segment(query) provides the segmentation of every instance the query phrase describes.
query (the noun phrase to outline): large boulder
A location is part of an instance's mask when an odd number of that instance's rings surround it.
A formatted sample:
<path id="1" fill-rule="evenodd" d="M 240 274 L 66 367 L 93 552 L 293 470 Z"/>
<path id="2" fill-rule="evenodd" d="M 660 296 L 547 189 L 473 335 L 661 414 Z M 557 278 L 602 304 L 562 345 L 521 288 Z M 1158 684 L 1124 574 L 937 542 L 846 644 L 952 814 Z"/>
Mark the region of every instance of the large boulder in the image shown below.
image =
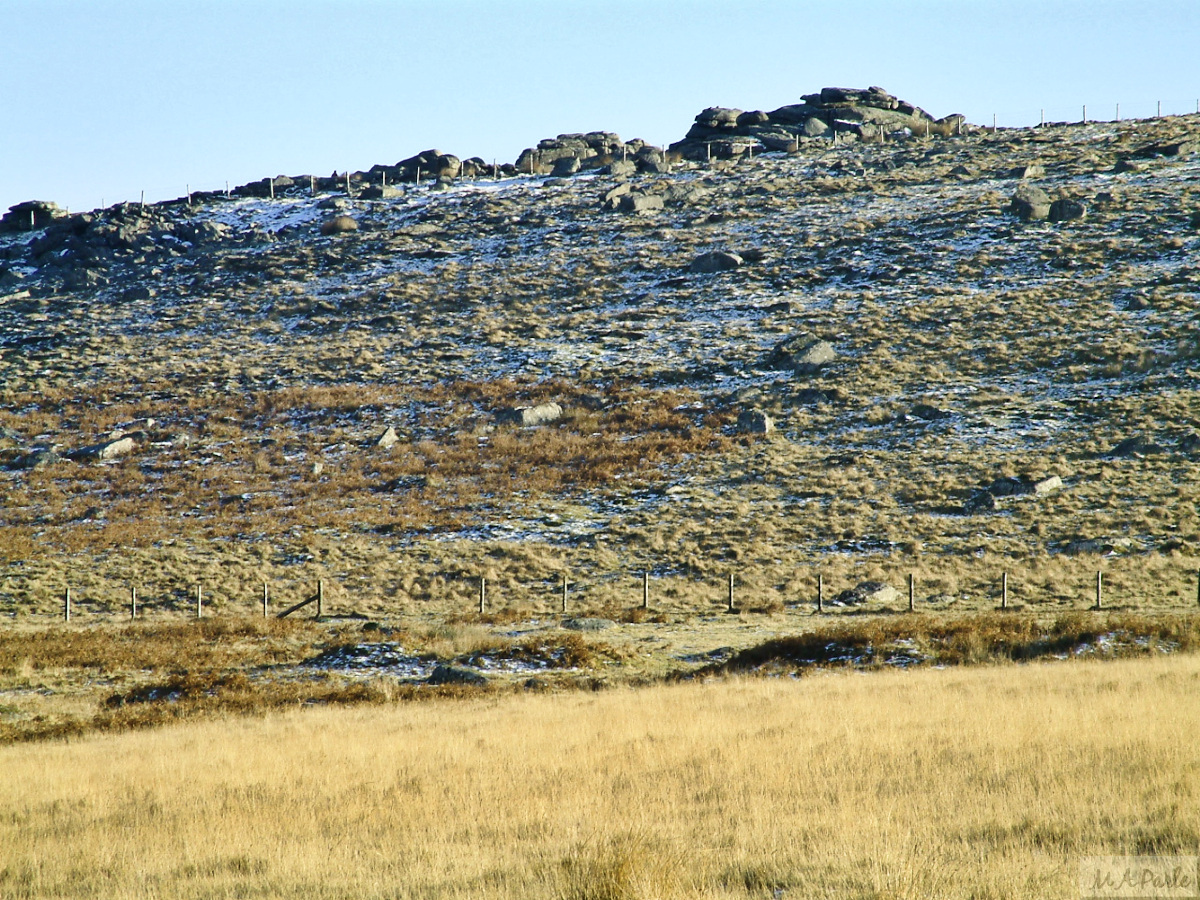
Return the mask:
<path id="1" fill-rule="evenodd" d="M 767 356 L 764 363 L 767 368 L 782 370 L 790 369 L 798 374 L 812 374 L 831 363 L 836 357 L 836 352 L 832 344 L 809 335 L 798 335 L 780 341 Z"/>
<path id="2" fill-rule="evenodd" d="M 735 253 L 720 251 L 713 251 L 699 255 L 693 260 L 689 267 L 690 272 L 708 274 L 732 270 L 741 267 L 744 263 L 743 257 Z"/>
<path id="3" fill-rule="evenodd" d="M 14 205 L 0 220 L 0 231 L 20 232 L 44 228 L 65 217 L 67 212 L 60 209 L 56 203 L 49 201 L 27 201 Z"/>
<path id="4" fill-rule="evenodd" d="M 357 231 L 358 229 L 358 224 L 356 220 L 350 216 L 346 215 L 337 215 L 329 218 L 322 222 L 320 229 L 320 233 L 325 236 L 329 236 Z"/>
<path id="5" fill-rule="evenodd" d="M 557 403 L 552 402 L 534 406 L 505 408 L 495 412 L 496 422 L 504 424 L 512 424 L 523 427 L 528 427 L 552 424 L 562 418 L 563 408 Z"/>
<path id="6" fill-rule="evenodd" d="M 1060 222 L 1081 219 L 1085 218 L 1087 209 L 1084 203 L 1075 199 L 1060 198 L 1051 203 L 1048 212 L 1048 219 L 1052 222 Z"/>
<path id="7" fill-rule="evenodd" d="M 892 602 L 900 595 L 897 589 L 887 583 L 875 581 L 864 581 L 852 588 L 842 591 L 832 599 L 831 605 L 838 606 L 873 604 L 884 604 Z"/>
<path id="8" fill-rule="evenodd" d="M 1024 221 L 1028 221 L 1046 219 L 1049 215 L 1051 207 L 1051 201 L 1045 191 L 1035 185 L 1022 183 L 1015 192 L 1011 200 L 1009 210 Z"/>

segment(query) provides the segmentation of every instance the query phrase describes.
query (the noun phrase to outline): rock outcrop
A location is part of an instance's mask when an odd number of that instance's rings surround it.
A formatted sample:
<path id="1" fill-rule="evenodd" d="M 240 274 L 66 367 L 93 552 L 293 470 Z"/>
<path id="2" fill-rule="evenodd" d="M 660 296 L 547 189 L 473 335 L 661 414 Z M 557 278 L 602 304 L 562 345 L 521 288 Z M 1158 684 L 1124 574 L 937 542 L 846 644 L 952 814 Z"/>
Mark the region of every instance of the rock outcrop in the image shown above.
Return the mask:
<path id="1" fill-rule="evenodd" d="M 937 119 L 915 105 L 898 99 L 879 86 L 862 89 L 830 87 L 802 97 L 802 103 L 782 107 L 770 112 L 711 107 L 700 113 L 684 139 L 671 145 L 670 149 L 686 159 L 728 159 L 766 150 L 795 151 L 811 140 L 883 140 L 887 135 L 946 136 L 962 131 L 964 118 L 957 114 Z"/>

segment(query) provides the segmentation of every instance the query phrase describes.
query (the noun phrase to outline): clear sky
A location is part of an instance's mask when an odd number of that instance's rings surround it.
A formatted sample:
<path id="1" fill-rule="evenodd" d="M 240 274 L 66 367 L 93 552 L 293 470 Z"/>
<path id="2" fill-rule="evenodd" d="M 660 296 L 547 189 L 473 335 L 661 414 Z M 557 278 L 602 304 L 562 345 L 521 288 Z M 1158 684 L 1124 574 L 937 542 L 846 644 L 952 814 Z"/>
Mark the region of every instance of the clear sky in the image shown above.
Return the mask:
<path id="1" fill-rule="evenodd" d="M 79 210 L 129 199 L 157 200 L 277 174 L 323 174 L 396 162 L 426 148 L 513 162 L 521 149 L 560 132 L 607 130 L 661 144 L 682 137 L 697 112 L 711 104 L 769 110 L 829 85 L 860 87 L 877 84 L 939 116 L 959 111 L 978 124 L 1035 125 L 1043 108 L 1048 121 L 1078 119 L 1085 104 L 1090 118 L 1145 116 L 1195 111 L 1200 92 L 1200 0 L 907 0 L 790 0 L 628 0 L 528 2 L 497 0 L 206 0 L 0 0 L 0 212 L 23 199 L 46 199 Z"/>

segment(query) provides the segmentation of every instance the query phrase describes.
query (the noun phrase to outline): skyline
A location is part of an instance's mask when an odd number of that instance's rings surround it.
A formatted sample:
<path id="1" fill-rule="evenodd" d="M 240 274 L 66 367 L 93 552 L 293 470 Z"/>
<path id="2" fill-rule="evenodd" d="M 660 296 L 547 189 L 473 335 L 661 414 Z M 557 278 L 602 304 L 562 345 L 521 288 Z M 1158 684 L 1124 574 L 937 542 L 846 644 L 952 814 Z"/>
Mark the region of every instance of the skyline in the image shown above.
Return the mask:
<path id="1" fill-rule="evenodd" d="M 384 0 L 296 0 L 292 2 L 92 2 L 0 0 L 0 54 L 14 90 L 0 92 L 0 113 L 11 129 L 0 153 L 0 212 L 23 200 L 49 200 L 78 211 L 145 196 L 149 203 L 275 175 L 326 174 L 392 163 L 432 147 L 464 157 L 513 162 L 522 149 L 563 132 L 606 130 L 659 145 L 681 139 L 697 113 L 711 105 L 770 110 L 827 86 L 865 87 L 874 83 L 938 116 L 959 112 L 980 125 L 1029 126 L 1040 121 L 1078 121 L 1085 105 L 1090 119 L 1135 118 L 1196 112 L 1200 89 L 1200 11 L 1180 0 L 1151 0 L 1132 9 L 1118 2 L 949 2 L 753 3 L 730 7 L 709 2 L 613 3 L 388 2 Z"/>

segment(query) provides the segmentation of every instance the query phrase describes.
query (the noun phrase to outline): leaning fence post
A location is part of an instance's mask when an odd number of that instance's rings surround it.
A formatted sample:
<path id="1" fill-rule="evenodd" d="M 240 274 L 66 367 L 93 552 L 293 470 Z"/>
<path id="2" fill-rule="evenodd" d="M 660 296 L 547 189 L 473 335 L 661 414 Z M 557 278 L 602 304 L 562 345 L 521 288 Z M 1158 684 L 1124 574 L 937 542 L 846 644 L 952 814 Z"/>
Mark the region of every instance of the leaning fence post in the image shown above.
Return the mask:
<path id="1" fill-rule="evenodd" d="M 482 575 L 479 578 L 479 595 L 478 599 L 479 605 L 479 614 L 484 614 L 486 606 L 486 577 Z"/>

